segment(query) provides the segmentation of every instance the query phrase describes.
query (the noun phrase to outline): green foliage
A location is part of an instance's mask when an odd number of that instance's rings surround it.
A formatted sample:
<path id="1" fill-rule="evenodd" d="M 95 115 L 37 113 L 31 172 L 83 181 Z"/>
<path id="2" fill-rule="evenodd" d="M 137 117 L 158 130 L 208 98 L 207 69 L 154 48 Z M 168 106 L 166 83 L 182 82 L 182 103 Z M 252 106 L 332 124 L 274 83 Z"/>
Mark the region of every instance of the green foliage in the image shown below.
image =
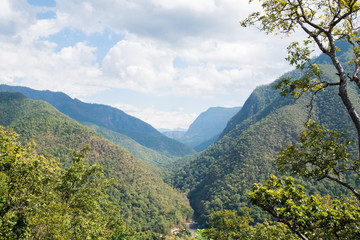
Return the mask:
<path id="1" fill-rule="evenodd" d="M 0 213 L 0 239 L 107 239 L 124 227 L 117 207 L 110 203 L 106 194 L 109 182 L 104 178 L 98 166 L 87 166 L 84 161 L 84 151 L 80 154 L 76 153 L 69 168 L 65 170 L 61 169 L 58 161 L 50 156 L 45 157 L 36 154 L 33 146 L 23 146 L 17 141 L 18 135 L 14 132 L 0 127 L 0 194 L 1 198 Z"/>
<path id="2" fill-rule="evenodd" d="M 198 229 L 196 233 L 195 232 L 195 236 L 196 240 L 208 240 L 205 236 L 205 230 L 203 229 Z"/>
<path id="3" fill-rule="evenodd" d="M 300 136 L 298 147 L 294 145 L 290 145 L 280 151 L 278 157 L 275 162 L 278 169 L 283 173 L 290 172 L 291 174 L 303 176 L 307 178 L 314 178 L 318 180 L 328 177 L 337 178 L 343 178 L 343 173 L 351 171 L 357 174 L 359 167 L 359 160 L 350 161 L 350 154 L 348 151 L 347 146 L 351 145 L 353 141 L 346 140 L 342 133 L 340 134 L 333 130 L 329 130 L 313 121 L 311 121 L 306 123 L 306 129 Z"/>
<path id="4" fill-rule="evenodd" d="M 288 77 L 284 77 L 279 80 L 274 86 L 275 89 L 281 89 L 280 95 L 285 96 L 290 95 L 297 99 L 305 93 L 309 91 L 316 92 L 324 89 L 329 83 L 321 81 L 322 79 L 321 75 L 324 74 L 317 64 L 308 64 L 307 70 L 301 78 L 295 79 Z"/>
<path id="5" fill-rule="evenodd" d="M 299 238 L 294 234 L 292 232 L 285 224 L 278 222 L 273 222 L 265 220 L 264 223 L 257 223 L 254 227 L 251 238 L 253 240 L 271 240 L 275 239 L 282 240 L 299 240 Z"/>
<path id="6" fill-rule="evenodd" d="M 56 172 L 58 168 L 54 159 L 42 157 L 35 155 L 33 148 L 29 147 L 23 147 L 20 143 L 16 141 L 18 135 L 11 130 L 5 131 L 3 127 L 0 127 L 0 194 L 1 198 L 0 213 L 0 235 L 1 239 L 26 239 L 30 237 L 32 232 L 30 217 L 37 208 L 42 205 L 43 200 L 41 197 L 50 191 Z"/>
<path id="7" fill-rule="evenodd" d="M 253 229 L 249 226 L 249 222 L 253 221 L 249 214 L 249 212 L 245 212 L 243 216 L 238 216 L 237 212 L 226 210 L 222 211 L 216 212 L 211 215 L 211 220 L 209 224 L 211 228 L 205 230 L 205 235 L 210 239 L 224 240 L 231 239 L 250 239 L 251 229 Z"/>
<path id="8" fill-rule="evenodd" d="M 322 78 L 323 71 L 319 67 L 319 65 L 311 62 L 310 56 L 312 52 L 309 48 L 311 41 L 305 39 L 303 48 L 298 42 L 292 42 L 287 48 L 289 56 L 285 59 L 292 65 L 303 72 L 302 76 L 297 78 L 290 76 L 286 76 L 281 78 L 274 86 L 275 89 L 280 89 L 280 95 L 283 96 L 291 95 L 296 99 L 303 95 L 305 93 L 309 91 L 315 92 L 322 90 L 327 86 L 328 82 L 324 82 Z"/>
<path id="9" fill-rule="evenodd" d="M 258 205 L 264 210 L 268 212 L 279 221 L 285 224 L 302 239 L 357 239 L 360 235 L 359 220 L 360 222 L 359 203 L 356 199 L 342 197 L 339 199 L 332 200 L 328 197 L 322 197 L 313 195 L 309 196 L 306 195 L 303 187 L 299 185 L 295 185 L 292 177 L 287 177 L 285 181 L 272 175 L 265 183 L 260 186 L 256 184 L 254 185 L 253 192 L 249 195 L 252 203 Z"/>
<path id="10" fill-rule="evenodd" d="M 211 215 L 211 219 L 209 224 L 210 228 L 206 229 L 201 232 L 201 236 L 205 239 L 213 240 L 224 239 L 226 240 L 231 239 L 266 240 L 278 239 L 279 240 L 298 240 L 298 237 L 292 233 L 286 225 L 282 223 L 275 223 L 267 221 L 263 223 L 258 223 L 254 226 L 250 224 L 254 220 L 250 217 L 248 209 L 242 209 L 242 214 L 240 215 L 236 212 L 227 210 L 216 212 Z"/>
<path id="11" fill-rule="evenodd" d="M 89 237 L 93 239 L 100 239 L 104 233 L 101 232 L 106 230 L 108 226 L 119 228 L 123 225 L 120 219 L 120 209 L 109 201 L 106 192 L 109 187 L 114 184 L 114 180 L 105 179 L 104 173 L 101 167 L 96 164 L 89 166 L 84 160 L 86 156 L 85 153 L 91 149 L 87 146 L 79 152 L 75 152 L 69 168 L 60 172 L 60 181 L 56 189 L 60 192 L 60 197 L 65 204 L 67 209 L 72 210 L 69 215 L 71 228 L 67 231 L 71 234 L 71 239 L 84 239 L 85 237 Z"/>

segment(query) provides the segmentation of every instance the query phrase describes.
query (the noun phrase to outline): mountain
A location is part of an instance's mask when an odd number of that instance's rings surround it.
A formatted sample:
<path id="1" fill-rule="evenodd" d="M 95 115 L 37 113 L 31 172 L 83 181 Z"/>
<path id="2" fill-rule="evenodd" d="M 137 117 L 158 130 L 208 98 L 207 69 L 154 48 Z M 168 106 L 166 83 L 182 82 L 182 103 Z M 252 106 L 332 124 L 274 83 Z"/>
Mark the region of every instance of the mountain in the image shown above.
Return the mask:
<path id="1" fill-rule="evenodd" d="M 80 122 L 88 122 L 110 130 L 127 136 L 144 146 L 169 156 L 186 156 L 194 153 L 194 150 L 187 146 L 173 139 L 166 137 L 150 125 L 136 118 L 129 115 L 118 109 L 106 105 L 85 103 L 77 99 L 73 99 L 61 92 L 41 91 L 35 90 L 25 87 L 12 86 L 4 85 L 0 85 L 0 91 L 19 92 L 23 94 L 30 99 L 46 101 L 63 113 Z"/>
<path id="2" fill-rule="evenodd" d="M 227 108 L 223 107 L 213 107 L 200 114 L 190 126 L 186 133 L 182 137 L 178 138 L 179 141 L 188 145 L 194 148 L 199 151 L 201 151 L 205 149 L 216 141 L 220 134 L 226 126 L 228 121 L 242 108 L 240 107 Z"/>
<path id="3" fill-rule="evenodd" d="M 278 151 L 286 145 L 297 142 L 299 134 L 304 130 L 303 122 L 308 118 L 308 105 L 311 99 L 310 94 L 306 94 L 296 101 L 290 97 L 281 97 L 277 91 L 273 89 L 272 84 L 256 88 L 240 110 L 229 122 L 216 143 L 200 154 L 197 158 L 176 171 L 173 181 L 174 186 L 189 192 L 188 196 L 197 218 L 203 226 L 207 221 L 211 213 L 225 209 L 238 210 L 243 207 L 250 207 L 252 211 L 252 216 L 257 222 L 263 217 L 262 213 L 250 204 L 248 200 L 248 194 L 251 190 L 254 183 L 263 183 L 271 173 L 279 175 L 273 165 L 273 161 Z M 335 89 L 331 87 L 318 94 L 313 103 L 314 107 L 312 114 L 314 119 L 328 128 L 336 130 L 344 130 L 350 138 L 356 139 L 354 127 Z M 326 181 L 317 182 L 307 179 L 297 179 L 311 194 L 315 193 L 335 195 L 340 195 L 346 191 L 342 188 Z M 319 66 L 324 72 L 324 78 L 330 81 L 335 81 L 337 77 L 333 66 L 321 55 L 316 61 L 320 64 Z M 360 110 L 360 103 L 359 92 L 354 85 L 349 85 L 348 93 L 357 104 L 356 108 Z M 301 76 L 297 70 L 286 74 L 286 76 Z M 347 62 L 346 55 L 344 52 L 342 61 Z"/>
<path id="4" fill-rule="evenodd" d="M 189 218 L 192 212 L 184 195 L 173 189 L 162 181 L 158 175 L 153 173 L 150 167 L 124 149 L 110 142 L 100 134 L 65 115 L 49 104 L 43 101 L 29 99 L 20 93 L 0 92 L 0 124 L 13 129 L 20 135 L 20 140 L 25 144 L 35 142 L 38 154 L 50 154 L 60 159 L 64 166 L 67 166 L 74 150 L 82 149 L 86 144 L 92 148 L 87 154 L 87 158 L 90 163 L 97 163 L 103 166 L 107 176 L 114 179 L 115 185 L 108 193 L 112 201 L 120 206 L 122 215 L 126 224 L 139 231 L 151 231 L 161 234 Z"/>

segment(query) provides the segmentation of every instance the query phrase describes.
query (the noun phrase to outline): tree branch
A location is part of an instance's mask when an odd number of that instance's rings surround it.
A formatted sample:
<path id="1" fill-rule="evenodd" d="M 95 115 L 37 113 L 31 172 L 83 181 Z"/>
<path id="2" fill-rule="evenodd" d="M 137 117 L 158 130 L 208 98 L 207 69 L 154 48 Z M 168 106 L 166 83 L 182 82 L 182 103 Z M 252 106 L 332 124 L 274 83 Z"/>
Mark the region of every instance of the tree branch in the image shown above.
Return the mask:
<path id="1" fill-rule="evenodd" d="M 327 178 L 338 183 L 343 186 L 347 188 L 355 195 L 358 200 L 360 200 L 360 194 L 351 186 L 347 183 L 340 180 L 340 179 L 332 177 L 328 175 L 326 175 L 325 178 Z"/>
<path id="2" fill-rule="evenodd" d="M 304 235 L 304 234 L 297 230 L 294 230 L 289 222 L 284 219 L 282 219 L 278 218 L 278 221 L 284 223 L 286 225 L 302 239 L 305 240 L 311 240 Z"/>
<path id="3" fill-rule="evenodd" d="M 313 92 L 310 102 L 307 106 L 309 108 L 310 106 L 310 109 L 308 115 L 308 120 L 312 119 L 311 118 L 311 113 L 313 109 L 313 102 L 317 93 L 326 88 L 329 86 L 336 86 L 340 85 L 340 82 L 334 83 L 332 83 L 325 81 L 318 83 L 320 84 L 324 84 L 326 85 L 318 89 L 314 92 Z"/>
<path id="4" fill-rule="evenodd" d="M 298 235 L 301 239 L 306 240 L 311 240 L 309 239 L 302 233 L 297 230 L 294 230 L 292 226 L 287 220 L 280 217 L 273 208 L 269 209 L 271 208 L 264 208 L 264 207 L 262 208 L 272 215 L 274 218 L 278 219 L 278 221 L 283 223 L 289 227 L 289 229 L 290 229 Z"/>

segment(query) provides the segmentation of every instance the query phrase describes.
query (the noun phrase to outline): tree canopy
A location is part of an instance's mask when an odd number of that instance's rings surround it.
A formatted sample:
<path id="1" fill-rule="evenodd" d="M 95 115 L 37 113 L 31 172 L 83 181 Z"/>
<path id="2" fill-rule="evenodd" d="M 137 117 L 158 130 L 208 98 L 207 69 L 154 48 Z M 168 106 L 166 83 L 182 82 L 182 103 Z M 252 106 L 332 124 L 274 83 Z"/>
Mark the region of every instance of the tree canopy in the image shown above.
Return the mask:
<path id="1" fill-rule="evenodd" d="M 89 165 L 84 159 L 87 148 L 75 153 L 69 168 L 61 169 L 59 160 L 51 156 L 38 155 L 35 151 L 34 144 L 24 146 L 17 140 L 18 136 L 13 130 L 0 127 L 0 239 L 108 239 L 121 233 L 127 233 L 128 231 L 121 218 L 119 208 L 109 201 L 106 192 L 112 181 L 105 178 L 102 169 L 99 165 Z"/>

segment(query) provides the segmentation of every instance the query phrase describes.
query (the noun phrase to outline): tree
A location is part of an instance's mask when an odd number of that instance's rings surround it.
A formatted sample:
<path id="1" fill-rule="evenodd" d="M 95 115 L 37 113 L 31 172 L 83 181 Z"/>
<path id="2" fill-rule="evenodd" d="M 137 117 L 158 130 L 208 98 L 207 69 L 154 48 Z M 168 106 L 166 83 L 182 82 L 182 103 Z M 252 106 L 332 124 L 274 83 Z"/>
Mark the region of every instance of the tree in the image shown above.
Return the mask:
<path id="1" fill-rule="evenodd" d="M 332 200 L 327 196 L 323 197 L 319 196 L 307 196 L 302 186 L 294 184 L 294 179 L 286 176 L 285 181 L 273 175 L 265 183 L 260 186 L 255 184 L 253 191 L 250 195 L 250 199 L 252 203 L 257 205 L 269 213 L 281 223 L 285 224 L 288 228 L 304 240 L 313 239 L 359 239 L 360 235 L 359 222 L 360 222 L 359 203 L 356 199 L 344 197 Z"/>
<path id="2" fill-rule="evenodd" d="M 289 240 L 296 240 L 299 238 L 294 234 L 293 234 L 287 226 L 281 223 L 273 223 L 266 220 L 262 223 L 258 223 L 254 226 L 250 225 L 253 221 L 249 213 L 249 209 L 244 208 L 240 214 L 235 211 L 226 210 L 213 213 L 209 222 L 210 228 L 203 230 L 202 236 L 206 239 L 226 240 L 231 239 L 240 239 L 244 240 L 248 239 L 255 240 L 270 240 L 275 239 L 282 240 L 280 239 Z"/>
<path id="3" fill-rule="evenodd" d="M 45 196 L 52 195 L 52 186 L 56 177 L 59 168 L 55 158 L 39 156 L 35 154 L 33 146 L 22 146 L 17 140 L 18 136 L 13 130 L 6 130 L 0 125 L 0 239 L 28 239 L 32 235 L 33 229 L 33 217 L 38 216 L 40 209 L 46 208 Z"/>
<path id="4" fill-rule="evenodd" d="M 114 183 L 113 179 L 107 179 L 105 176 L 101 166 L 96 164 L 90 165 L 85 161 L 86 153 L 90 148 L 88 145 L 80 151 L 75 151 L 73 159 L 71 161 L 71 165 L 66 169 L 61 170 L 58 184 L 55 189 L 59 192 L 60 201 L 65 209 L 63 215 L 67 216 L 66 222 L 69 222 L 66 231 L 69 239 L 106 239 L 113 235 L 117 234 L 118 231 L 123 230 L 123 223 L 120 216 L 120 209 L 109 201 L 106 191 Z"/>
<path id="5" fill-rule="evenodd" d="M 356 239 L 360 237 L 360 202 L 357 184 L 351 184 L 346 181 L 346 177 L 354 179 L 359 179 L 360 175 L 360 160 L 356 158 L 352 159 L 347 147 L 353 142 L 347 140 L 343 135 L 331 130 L 325 128 L 312 121 L 306 124 L 307 130 L 301 134 L 299 144 L 294 145 L 290 145 L 280 151 L 275 163 L 281 173 L 290 173 L 294 175 L 317 180 L 329 179 L 329 180 L 339 184 L 348 189 L 352 196 L 348 197 L 342 197 L 338 199 L 330 199 L 327 195 L 326 197 L 316 196 L 307 196 L 302 186 L 294 184 L 294 179 L 290 177 L 285 178 L 285 181 L 272 175 L 263 185 L 254 184 L 253 193 L 250 193 L 250 201 L 269 213 L 279 221 L 285 224 L 294 232 L 303 239 L 317 239 L 320 237 L 324 239 Z"/>
<path id="6" fill-rule="evenodd" d="M 236 212 L 228 210 L 223 210 L 225 211 L 220 211 L 216 212 L 211 215 L 211 220 L 209 224 L 210 228 L 205 230 L 205 236 L 211 239 L 225 240 L 230 239 L 250 239 L 251 230 L 253 229 L 249 226 L 249 222 L 252 222 L 253 220 L 250 216 L 249 212 L 247 210 L 241 217 Z"/>
<path id="7" fill-rule="evenodd" d="M 18 136 L 13 130 L 6 130 L 0 125 L 0 239 L 110 239 L 127 239 L 129 231 L 122 221 L 119 209 L 108 200 L 106 192 L 112 180 L 106 179 L 101 167 L 97 165 L 89 165 L 85 160 L 85 153 L 88 148 L 74 153 L 74 157 L 67 169 L 61 169 L 59 160 L 50 156 L 37 155 L 33 144 L 24 146 L 17 140 Z"/>
<path id="8" fill-rule="evenodd" d="M 360 239 L 360 197 L 357 183 L 348 179 L 359 179 L 360 167 L 360 117 L 353 101 L 349 96 L 347 88 L 349 83 L 353 82 L 360 89 L 359 73 L 360 69 L 360 39 L 359 35 L 360 23 L 358 15 L 360 3 L 356 0 L 260 0 L 264 12 L 255 12 L 240 23 L 245 27 L 258 24 L 259 28 L 267 33 L 277 33 L 290 34 L 298 28 L 302 29 L 308 36 L 301 45 L 297 42 L 291 43 L 288 48 L 288 62 L 303 72 L 302 78 L 296 79 L 287 77 L 281 78 L 274 87 L 279 90 L 282 96 L 292 95 L 295 99 L 307 92 L 311 93 L 309 120 L 306 124 L 306 130 L 300 137 L 300 143 L 296 145 L 291 145 L 281 150 L 275 162 L 280 172 L 317 180 L 327 179 L 346 188 L 351 196 L 334 199 L 313 195 L 308 197 L 302 186 L 295 184 L 293 177 L 288 177 L 284 180 L 273 176 L 262 185 L 255 184 L 253 190 L 250 194 L 250 201 L 269 213 L 279 221 L 285 224 L 302 239 Z M 342 134 L 327 129 L 311 120 L 313 101 L 317 94 L 329 87 L 337 87 L 339 95 L 355 127 L 357 134 L 357 157 L 353 157 L 348 148 L 351 141 L 346 140 Z M 339 80 L 333 81 L 325 79 L 321 70 L 318 65 L 313 63 L 311 57 L 312 49 L 314 45 L 330 58 Z M 344 65 L 339 59 L 339 53 L 341 49 L 336 45 L 339 40 L 345 41 L 351 46 L 352 52 L 350 61 Z"/>
<path id="9" fill-rule="evenodd" d="M 250 14 L 241 24 L 245 27 L 257 24 L 261 30 L 267 33 L 282 33 L 287 35 L 293 33 L 298 27 L 307 34 L 308 38 L 303 41 L 303 47 L 297 42 L 292 42 L 288 48 L 289 54 L 287 58 L 290 64 L 305 72 L 304 77 L 297 79 L 284 78 L 280 80 L 276 86 L 284 96 L 290 94 L 295 97 L 298 97 L 304 93 L 309 91 L 313 91 L 313 97 L 322 90 L 330 86 L 334 86 L 338 88 L 338 93 L 354 124 L 357 132 L 358 139 L 360 139 L 360 118 L 357 110 L 355 109 L 354 104 L 349 97 L 347 90 L 347 86 L 349 82 L 355 82 L 360 90 L 360 81 L 358 76 L 360 69 L 360 39 L 359 35 L 360 23 L 358 13 L 360 9 L 360 2 L 357 0 L 260 0 L 263 11 Z M 322 73 L 318 66 L 310 61 L 313 43 L 325 54 L 330 57 L 331 61 L 337 72 L 339 80 L 335 82 L 331 82 L 322 78 Z M 353 56 L 349 63 L 354 67 L 347 72 L 345 66 L 339 61 L 338 52 L 342 50 L 336 46 L 336 42 L 342 39 L 346 41 L 352 46 Z M 358 143 L 360 147 L 360 141 Z"/>

